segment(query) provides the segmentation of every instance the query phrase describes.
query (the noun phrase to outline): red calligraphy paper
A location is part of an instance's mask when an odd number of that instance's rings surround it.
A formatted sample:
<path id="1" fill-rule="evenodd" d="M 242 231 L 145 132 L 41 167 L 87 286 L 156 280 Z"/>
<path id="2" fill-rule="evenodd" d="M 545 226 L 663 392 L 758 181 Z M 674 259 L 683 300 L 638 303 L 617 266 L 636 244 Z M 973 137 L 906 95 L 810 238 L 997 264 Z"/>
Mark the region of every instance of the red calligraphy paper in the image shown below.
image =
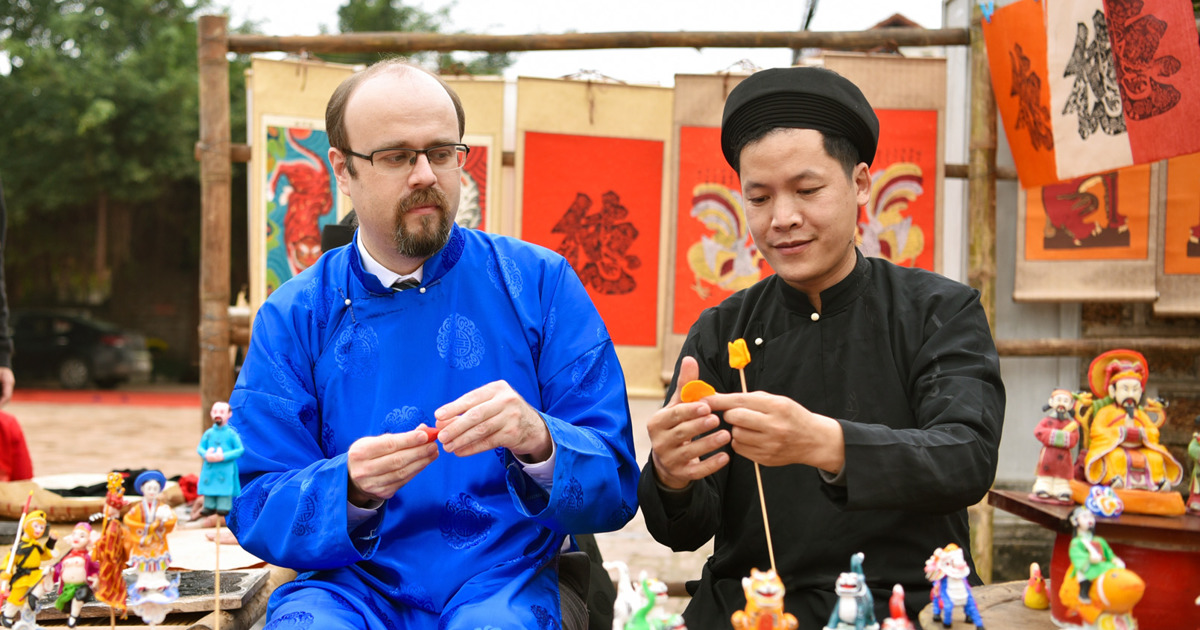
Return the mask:
<path id="1" fill-rule="evenodd" d="M 617 345 L 655 346 L 657 334 L 658 263 L 662 199 L 663 141 L 525 132 L 521 235 L 524 240 L 545 246 L 565 256 L 580 277 Z"/>

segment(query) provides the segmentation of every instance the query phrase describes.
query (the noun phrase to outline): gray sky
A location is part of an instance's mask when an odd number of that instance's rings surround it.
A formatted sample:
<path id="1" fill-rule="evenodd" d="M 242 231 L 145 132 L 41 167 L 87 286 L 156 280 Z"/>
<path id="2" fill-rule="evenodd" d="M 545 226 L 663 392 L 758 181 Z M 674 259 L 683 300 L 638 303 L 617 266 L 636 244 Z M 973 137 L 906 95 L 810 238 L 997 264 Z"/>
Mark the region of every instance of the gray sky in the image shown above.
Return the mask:
<path id="1" fill-rule="evenodd" d="M 799 28 L 805 3 L 801 0 L 604 0 L 586 3 L 574 0 L 457 0 L 450 14 L 450 30 L 492 35 L 541 33 L 647 31 L 787 31 Z M 521 53 L 505 76 L 557 77 L 589 70 L 627 82 L 671 85 L 675 73 L 713 73 L 746 60 L 762 68 L 790 64 L 791 51 L 776 49 L 654 49 L 620 50 L 590 51 L 544 51 Z M 260 22 L 263 35 L 308 35 L 336 31 L 339 0 L 216 0 L 215 4 L 229 7 L 233 24 L 250 19 Z M 849 31 L 865 29 L 897 12 L 927 28 L 941 28 L 942 0 L 820 0 L 811 30 L 826 31 Z M 450 3 L 440 0 L 418 0 L 410 3 L 431 12 Z"/>

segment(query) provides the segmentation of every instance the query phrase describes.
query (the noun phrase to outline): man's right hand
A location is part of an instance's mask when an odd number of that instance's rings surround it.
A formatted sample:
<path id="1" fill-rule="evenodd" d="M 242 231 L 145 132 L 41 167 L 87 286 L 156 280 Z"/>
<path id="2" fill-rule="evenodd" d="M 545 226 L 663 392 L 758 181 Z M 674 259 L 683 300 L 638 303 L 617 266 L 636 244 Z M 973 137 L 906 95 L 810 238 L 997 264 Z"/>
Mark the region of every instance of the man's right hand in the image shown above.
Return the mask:
<path id="1" fill-rule="evenodd" d="M 705 478 L 729 463 L 729 455 L 724 452 L 718 452 L 705 459 L 700 458 L 729 443 L 731 437 L 728 430 L 718 430 L 698 438 L 702 434 L 711 431 L 719 426 L 719 421 L 705 402 L 682 403 L 680 395 L 683 384 L 699 378 L 698 364 L 693 357 L 684 357 L 681 363 L 675 390 L 668 404 L 653 415 L 647 423 L 652 449 L 652 457 L 659 483 L 669 488 L 680 489 L 687 487 L 692 481 Z"/>
<path id="2" fill-rule="evenodd" d="M 418 429 L 409 432 L 360 438 L 352 444 L 348 452 L 348 498 L 355 506 L 364 507 L 389 499 L 412 478 L 438 457 L 438 448 L 425 431 Z"/>

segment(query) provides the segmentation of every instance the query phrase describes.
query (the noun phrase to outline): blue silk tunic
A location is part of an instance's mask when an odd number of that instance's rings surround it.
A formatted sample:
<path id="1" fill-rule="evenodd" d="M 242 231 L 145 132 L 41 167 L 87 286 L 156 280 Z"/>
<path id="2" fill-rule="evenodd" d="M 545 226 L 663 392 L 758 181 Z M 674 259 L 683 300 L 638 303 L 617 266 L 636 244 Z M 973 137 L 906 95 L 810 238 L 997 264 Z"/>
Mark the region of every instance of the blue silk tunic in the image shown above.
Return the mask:
<path id="1" fill-rule="evenodd" d="M 300 571 L 299 584 L 336 592 L 334 599 L 361 610 L 360 598 L 385 627 L 429 628 L 450 627 L 462 606 L 495 610 L 491 627 L 558 627 L 559 607 L 556 557 L 568 535 L 618 530 L 635 515 L 638 473 L 623 375 L 609 333 L 577 277 L 564 258 L 549 250 L 514 239 L 453 226 L 447 245 L 425 263 L 421 287 L 394 293 L 365 271 L 355 245 L 335 249 L 272 293 L 255 317 L 250 348 L 230 402 L 245 451 L 239 463 L 243 488 L 230 515 L 230 526 L 246 549 L 269 562 Z M 554 479 L 549 493 L 528 476 L 505 448 L 461 458 L 445 452 L 404 486 L 367 521 L 348 532 L 346 450 L 360 437 L 409 431 L 421 424 L 435 425 L 434 410 L 470 391 L 501 378 L 543 415 L 555 445 Z"/>

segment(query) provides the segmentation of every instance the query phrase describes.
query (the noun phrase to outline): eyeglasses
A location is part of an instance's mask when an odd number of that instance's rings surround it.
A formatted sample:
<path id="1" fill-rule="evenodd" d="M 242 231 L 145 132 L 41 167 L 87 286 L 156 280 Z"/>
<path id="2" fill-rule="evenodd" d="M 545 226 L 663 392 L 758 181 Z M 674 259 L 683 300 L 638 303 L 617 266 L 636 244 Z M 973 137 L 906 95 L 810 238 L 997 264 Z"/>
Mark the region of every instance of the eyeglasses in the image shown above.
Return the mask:
<path id="1" fill-rule="evenodd" d="M 445 144 L 422 149 L 398 148 L 385 148 L 374 151 L 369 154 L 362 154 L 346 149 L 341 149 L 343 153 L 367 160 L 379 170 L 392 172 L 408 172 L 416 163 L 419 155 L 424 154 L 433 170 L 450 171 L 462 168 L 467 158 L 470 147 L 464 144 Z"/>

